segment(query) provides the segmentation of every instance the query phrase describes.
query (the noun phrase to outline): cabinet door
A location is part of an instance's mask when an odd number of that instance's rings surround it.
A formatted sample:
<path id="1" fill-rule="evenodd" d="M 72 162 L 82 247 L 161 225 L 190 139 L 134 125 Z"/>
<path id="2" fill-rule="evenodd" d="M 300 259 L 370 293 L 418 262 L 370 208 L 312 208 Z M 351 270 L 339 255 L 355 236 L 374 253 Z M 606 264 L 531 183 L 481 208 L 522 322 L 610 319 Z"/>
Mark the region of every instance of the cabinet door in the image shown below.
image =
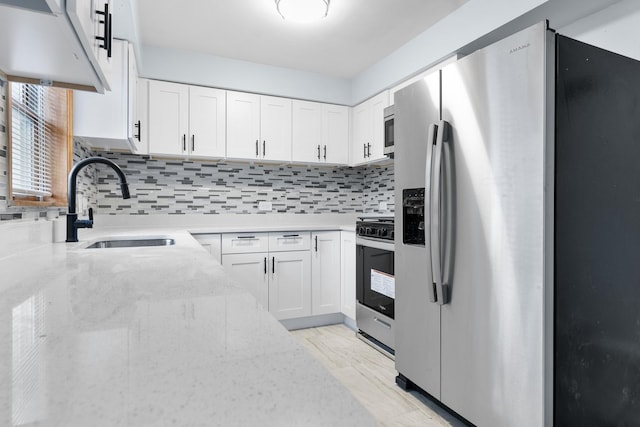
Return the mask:
<path id="1" fill-rule="evenodd" d="M 227 91 L 227 116 L 226 120 L 227 126 L 227 156 L 231 158 L 244 159 L 256 159 L 261 157 L 263 147 L 259 147 L 260 133 L 260 96 L 247 93 Z"/>
<path id="2" fill-rule="evenodd" d="M 84 91 L 74 91 L 73 100 L 73 136 L 88 138 L 91 146 L 109 149 L 109 145 L 119 140 L 124 140 L 128 138 L 128 99 L 129 95 L 128 82 L 128 42 L 115 39 L 113 46 L 113 67 L 108 77 L 110 81 L 111 89 L 103 94 Z"/>
<path id="3" fill-rule="evenodd" d="M 140 125 L 136 126 L 138 118 L 138 74 L 137 65 L 133 48 L 133 44 L 117 40 L 114 40 L 114 47 L 116 43 L 125 43 L 126 49 L 127 81 L 127 113 L 126 131 L 127 137 L 131 142 L 135 152 L 138 153 L 138 146 L 140 142 L 137 130 Z"/>
<path id="4" fill-rule="evenodd" d="M 195 86 L 189 87 L 189 133 L 188 150 L 191 155 L 199 157 L 225 157 L 225 145 L 226 124 L 225 119 L 226 111 L 226 96 L 224 90 Z"/>
<path id="5" fill-rule="evenodd" d="M 368 101 L 371 107 L 371 128 L 371 147 L 367 154 L 368 154 L 367 160 L 370 161 L 382 159 L 386 157 L 384 154 L 384 110 L 389 104 L 389 96 L 388 91 L 385 91 Z"/>
<path id="6" fill-rule="evenodd" d="M 229 277 L 236 283 L 243 288 L 249 291 L 264 308 L 268 310 L 269 292 L 269 286 L 268 281 L 269 275 L 268 268 L 269 264 L 268 253 L 229 254 L 222 255 L 222 264 Z"/>
<path id="7" fill-rule="evenodd" d="M 149 94 L 149 80 L 140 78 L 136 79 L 136 88 L 134 89 L 136 93 L 136 105 L 135 114 L 133 122 L 134 127 L 133 132 L 132 147 L 135 154 L 148 154 L 149 152 L 148 140 L 149 132 Z"/>
<path id="8" fill-rule="evenodd" d="M 331 164 L 346 165 L 349 161 L 349 108 L 344 106 L 324 104 L 322 115 L 323 122 L 322 129 L 322 160 L 327 163 Z"/>
<path id="9" fill-rule="evenodd" d="M 260 107 L 260 126 L 261 140 L 260 153 L 265 160 L 280 161 L 291 161 L 292 139 L 292 103 L 291 99 L 265 96 L 261 96 Z"/>
<path id="10" fill-rule="evenodd" d="M 176 155 L 186 154 L 186 141 L 188 130 L 188 86 L 179 84 L 151 80 L 149 84 L 149 154 Z"/>
<path id="11" fill-rule="evenodd" d="M 269 312 L 278 319 L 284 319 L 311 316 L 311 280 L 310 257 L 309 251 L 293 251 L 289 252 L 270 253 L 271 261 L 269 288 Z"/>
<path id="12" fill-rule="evenodd" d="M 292 158 L 293 162 L 312 163 L 322 162 L 323 128 L 323 113 L 322 104 L 313 102 L 294 100 L 292 103 L 292 124 L 293 128 L 292 137 Z"/>
<path id="13" fill-rule="evenodd" d="M 355 232 L 341 231 L 341 236 L 341 310 L 343 314 L 355 320 L 356 306 L 356 237 Z"/>
<path id="14" fill-rule="evenodd" d="M 372 118 L 371 105 L 366 102 L 353 108 L 353 133 L 351 155 L 351 164 L 357 164 L 365 162 L 367 159 L 367 144 L 370 144 L 372 139 L 371 116 Z"/>
<path id="15" fill-rule="evenodd" d="M 76 33 L 99 77 L 105 84 L 105 90 L 111 90 L 111 84 L 108 76 L 111 66 L 111 60 L 107 55 L 107 50 L 103 47 L 107 41 L 98 39 L 98 37 L 104 38 L 107 34 L 106 30 L 107 20 L 103 14 L 97 12 L 105 12 L 105 5 L 111 15 L 109 19 L 113 17 L 111 0 L 66 0 L 66 9 L 67 13 Z"/>
<path id="16" fill-rule="evenodd" d="M 312 282 L 311 286 L 312 290 L 312 314 L 315 315 L 331 313 L 336 313 L 341 311 L 341 269 L 336 267 L 339 266 L 341 261 L 341 240 L 339 231 L 313 232 L 312 239 L 313 248 L 311 254 L 312 266 Z"/>

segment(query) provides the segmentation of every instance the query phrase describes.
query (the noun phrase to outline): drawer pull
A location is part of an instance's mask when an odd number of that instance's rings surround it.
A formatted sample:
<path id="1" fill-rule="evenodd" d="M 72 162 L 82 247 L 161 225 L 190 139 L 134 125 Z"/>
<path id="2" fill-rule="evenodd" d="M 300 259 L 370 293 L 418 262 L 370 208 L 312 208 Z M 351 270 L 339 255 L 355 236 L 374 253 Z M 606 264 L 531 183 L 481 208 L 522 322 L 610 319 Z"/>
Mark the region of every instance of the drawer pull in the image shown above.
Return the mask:
<path id="1" fill-rule="evenodd" d="M 238 236 L 237 239 L 256 239 L 256 237 L 254 236 Z"/>
<path id="2" fill-rule="evenodd" d="M 282 238 L 297 238 L 301 236 L 298 234 L 287 234 L 282 236 L 284 237 Z"/>
<path id="3" fill-rule="evenodd" d="M 389 329 L 391 329 L 391 325 L 388 323 L 384 321 L 379 319 L 378 317 L 374 317 L 374 321 L 381 324 Z"/>

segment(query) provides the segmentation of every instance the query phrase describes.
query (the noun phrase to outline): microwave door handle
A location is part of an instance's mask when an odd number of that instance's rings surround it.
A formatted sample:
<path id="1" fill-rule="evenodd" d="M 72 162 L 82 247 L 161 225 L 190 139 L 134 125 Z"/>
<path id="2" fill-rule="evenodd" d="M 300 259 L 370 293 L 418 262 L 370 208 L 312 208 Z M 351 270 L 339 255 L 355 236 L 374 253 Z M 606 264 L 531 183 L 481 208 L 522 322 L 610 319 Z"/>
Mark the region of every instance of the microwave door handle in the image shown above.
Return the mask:
<path id="1" fill-rule="evenodd" d="M 425 207 L 424 211 L 426 224 L 430 224 L 430 217 L 431 212 L 430 207 L 431 200 L 430 197 L 432 181 L 433 158 L 433 149 L 437 136 L 438 128 L 436 124 L 429 124 L 428 137 L 426 146 L 427 150 L 426 156 L 425 175 Z M 431 232 L 430 227 L 426 226 L 424 227 L 425 239 L 425 248 L 427 252 L 427 263 L 431 272 L 431 276 L 428 280 L 429 292 L 429 301 L 433 303 L 437 303 L 437 295 L 435 279 L 431 266 L 433 264 L 432 257 L 431 239 L 430 232 Z"/>

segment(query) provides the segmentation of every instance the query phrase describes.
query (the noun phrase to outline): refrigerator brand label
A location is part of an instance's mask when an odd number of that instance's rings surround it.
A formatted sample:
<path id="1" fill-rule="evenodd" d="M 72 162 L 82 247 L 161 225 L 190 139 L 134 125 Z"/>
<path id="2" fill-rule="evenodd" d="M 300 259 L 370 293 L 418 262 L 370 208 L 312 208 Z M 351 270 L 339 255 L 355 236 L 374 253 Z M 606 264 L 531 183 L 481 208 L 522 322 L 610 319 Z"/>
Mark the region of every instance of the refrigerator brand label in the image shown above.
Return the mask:
<path id="1" fill-rule="evenodd" d="M 530 43 L 528 41 L 527 43 L 511 49 L 509 53 L 512 54 L 516 52 L 520 51 L 529 47 L 530 45 Z"/>
<path id="2" fill-rule="evenodd" d="M 395 299 L 395 279 L 392 275 L 372 269 L 371 272 L 371 289 L 390 298 Z"/>

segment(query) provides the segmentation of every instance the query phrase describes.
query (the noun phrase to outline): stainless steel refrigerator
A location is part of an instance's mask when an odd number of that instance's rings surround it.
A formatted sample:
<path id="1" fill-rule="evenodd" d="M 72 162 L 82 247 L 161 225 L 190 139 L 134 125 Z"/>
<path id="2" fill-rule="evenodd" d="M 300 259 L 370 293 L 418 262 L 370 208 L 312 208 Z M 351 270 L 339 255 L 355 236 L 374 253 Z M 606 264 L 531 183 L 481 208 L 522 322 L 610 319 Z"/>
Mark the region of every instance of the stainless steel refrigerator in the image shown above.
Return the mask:
<path id="1" fill-rule="evenodd" d="M 640 62 L 557 35 L 543 22 L 478 51 L 395 93 L 396 355 L 397 383 L 404 387 L 417 386 L 462 417 L 479 426 L 535 426 L 632 425 L 640 420 L 640 165 Z"/>

